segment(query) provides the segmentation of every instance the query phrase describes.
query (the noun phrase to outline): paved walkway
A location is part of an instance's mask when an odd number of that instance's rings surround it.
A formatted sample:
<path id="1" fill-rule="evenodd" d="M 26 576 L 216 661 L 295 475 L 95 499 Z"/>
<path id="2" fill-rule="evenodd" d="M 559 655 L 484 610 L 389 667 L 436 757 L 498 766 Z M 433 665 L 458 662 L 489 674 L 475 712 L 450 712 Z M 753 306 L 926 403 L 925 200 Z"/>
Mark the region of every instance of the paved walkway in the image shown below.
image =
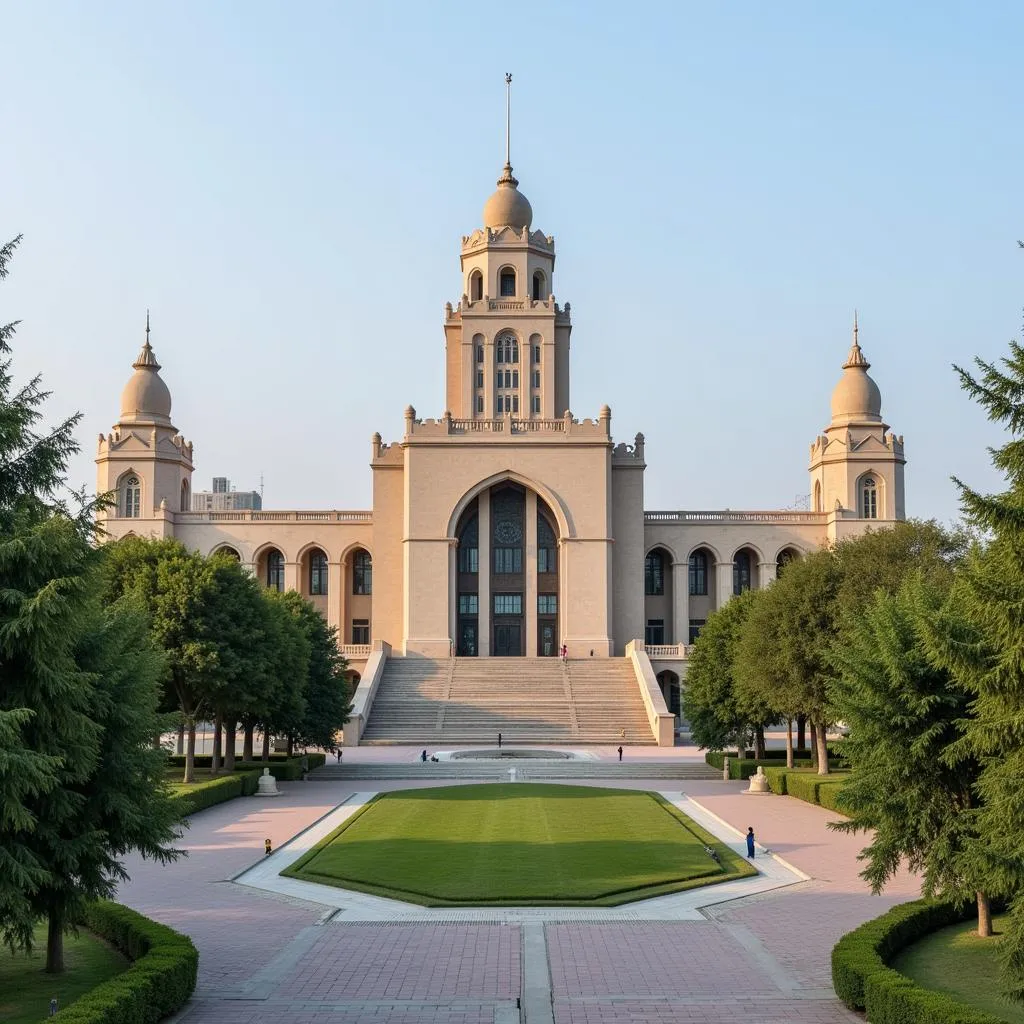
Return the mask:
<path id="1" fill-rule="evenodd" d="M 900 876 L 885 897 L 870 897 L 857 875 L 861 839 L 826 831 L 830 813 L 790 798 L 742 796 L 740 783 L 692 782 L 685 793 L 741 831 L 753 825 L 760 841 L 812 878 L 808 881 L 705 909 L 701 920 L 564 920 L 555 915 L 519 921 L 457 919 L 347 921 L 332 908 L 234 883 L 231 879 L 262 860 L 263 838 L 269 837 L 277 848 L 367 785 L 325 782 L 281 784 L 285 795 L 275 801 L 239 800 L 199 813 L 181 844 L 190 856 L 167 867 L 132 858 L 121 900 L 191 935 L 201 951 L 197 994 L 180 1015 L 183 1024 L 311 1024 L 483 1022 L 490 1024 L 610 1024 L 614 1022 L 727 1022 L 828 1024 L 858 1020 L 836 1001 L 829 984 L 829 953 L 839 934 L 918 892 L 915 878 Z M 665 783 L 630 781 L 625 788 L 662 788 Z M 375 789 L 408 788 L 416 783 L 376 784 Z"/>

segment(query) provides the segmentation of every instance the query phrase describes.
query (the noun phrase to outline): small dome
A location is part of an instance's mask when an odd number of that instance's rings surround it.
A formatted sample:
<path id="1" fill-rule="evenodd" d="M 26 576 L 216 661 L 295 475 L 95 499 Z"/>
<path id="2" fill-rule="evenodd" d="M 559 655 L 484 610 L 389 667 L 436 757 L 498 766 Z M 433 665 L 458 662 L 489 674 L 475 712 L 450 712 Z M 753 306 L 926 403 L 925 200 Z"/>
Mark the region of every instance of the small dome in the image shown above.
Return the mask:
<path id="1" fill-rule="evenodd" d="M 832 423 L 839 424 L 868 421 L 881 423 L 881 394 L 877 385 L 867 372 L 870 365 L 860 348 L 855 334 L 854 341 L 843 367 L 844 373 L 833 392 L 831 401 Z"/>
<path id="2" fill-rule="evenodd" d="M 135 371 L 122 392 L 120 421 L 125 423 L 138 422 L 170 424 L 171 398 L 169 390 L 159 374 L 160 368 L 149 342 L 147 328 L 147 339 L 137 359 L 133 364 Z"/>
<path id="3" fill-rule="evenodd" d="M 483 220 L 485 227 L 495 229 L 506 226 L 519 230 L 530 227 L 532 220 L 532 209 L 528 199 L 517 189 L 518 181 L 513 177 L 511 164 L 506 163 L 502 174 L 497 183 L 498 187 L 485 204 L 483 212 Z"/>

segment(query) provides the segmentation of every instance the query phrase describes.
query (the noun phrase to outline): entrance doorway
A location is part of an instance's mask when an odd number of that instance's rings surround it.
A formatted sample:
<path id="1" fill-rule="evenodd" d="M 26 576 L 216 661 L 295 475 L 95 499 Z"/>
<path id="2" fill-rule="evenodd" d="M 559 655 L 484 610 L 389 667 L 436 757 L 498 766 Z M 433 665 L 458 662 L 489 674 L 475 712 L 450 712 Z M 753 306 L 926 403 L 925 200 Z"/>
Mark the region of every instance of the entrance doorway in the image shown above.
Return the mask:
<path id="1" fill-rule="evenodd" d="M 477 624 L 476 620 L 462 620 L 460 623 L 458 648 L 457 652 L 459 656 L 470 657 L 476 657 L 478 654 L 477 637 Z"/>
<path id="2" fill-rule="evenodd" d="M 517 657 L 522 656 L 522 628 L 520 623 L 496 623 L 494 627 L 494 646 L 493 655 L 497 657 Z"/>
<path id="3" fill-rule="evenodd" d="M 541 620 L 539 634 L 539 644 L 538 655 L 544 657 L 553 657 L 557 655 L 558 651 L 556 643 L 556 624 L 554 621 L 546 622 Z"/>

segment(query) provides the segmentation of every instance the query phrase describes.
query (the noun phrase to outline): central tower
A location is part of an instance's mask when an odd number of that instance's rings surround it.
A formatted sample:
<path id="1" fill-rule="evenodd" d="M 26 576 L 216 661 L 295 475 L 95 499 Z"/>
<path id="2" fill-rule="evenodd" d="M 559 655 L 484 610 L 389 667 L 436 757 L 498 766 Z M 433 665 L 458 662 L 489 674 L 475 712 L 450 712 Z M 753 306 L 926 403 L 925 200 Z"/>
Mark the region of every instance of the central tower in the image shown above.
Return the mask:
<path id="1" fill-rule="evenodd" d="M 569 304 L 559 309 L 554 294 L 555 239 L 531 228 L 533 212 L 530 203 L 520 190 L 506 151 L 506 161 L 496 189 L 483 207 L 483 228 L 461 239 L 462 298 L 455 309 L 446 306 L 446 407 L 456 419 L 490 420 L 508 416 L 524 419 L 549 420 L 563 417 L 569 406 L 569 342 L 571 327 Z"/>

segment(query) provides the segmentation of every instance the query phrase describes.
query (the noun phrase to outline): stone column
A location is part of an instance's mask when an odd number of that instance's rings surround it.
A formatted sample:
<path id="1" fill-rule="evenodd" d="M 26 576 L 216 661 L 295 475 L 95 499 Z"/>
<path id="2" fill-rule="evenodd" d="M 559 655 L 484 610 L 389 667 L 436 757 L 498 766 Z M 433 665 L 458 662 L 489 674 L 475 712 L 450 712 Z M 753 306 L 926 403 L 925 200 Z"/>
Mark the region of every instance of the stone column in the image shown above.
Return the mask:
<path id="1" fill-rule="evenodd" d="M 733 573 L 734 565 L 732 561 L 715 563 L 717 578 L 717 595 L 716 610 L 722 608 L 733 597 Z"/>
<path id="2" fill-rule="evenodd" d="M 478 638 L 478 656 L 483 657 L 490 656 L 490 635 L 491 613 L 490 580 L 491 529 L 490 524 L 490 491 L 483 491 L 478 497 Z"/>
<path id="3" fill-rule="evenodd" d="M 537 494 L 531 490 L 527 490 L 525 497 L 525 541 L 523 566 L 525 577 L 524 613 L 525 619 L 525 655 L 532 658 L 538 654 L 538 619 L 537 544 Z"/>
<path id="4" fill-rule="evenodd" d="M 769 586 L 771 582 L 774 582 L 777 576 L 777 564 L 773 561 L 759 562 L 759 588 L 763 589 Z"/>
<path id="5" fill-rule="evenodd" d="M 673 642 L 677 644 L 687 644 L 689 637 L 689 562 L 673 562 Z"/>
<path id="6" fill-rule="evenodd" d="M 338 628 L 339 643 L 343 643 L 344 639 L 342 635 L 343 625 L 342 609 L 343 605 L 343 581 L 344 577 L 343 562 L 328 562 L 328 584 L 327 617 L 328 625 Z"/>
<path id="7" fill-rule="evenodd" d="M 299 591 L 299 576 L 300 562 L 286 561 L 284 565 L 284 589 L 287 591 Z"/>
<path id="8" fill-rule="evenodd" d="M 451 646 L 451 654 L 455 655 L 458 641 L 457 631 L 458 615 L 458 565 L 457 560 L 458 542 L 455 538 L 449 541 L 448 574 L 448 607 L 449 631 Z"/>
<path id="9" fill-rule="evenodd" d="M 338 606 L 339 622 L 339 642 L 345 644 L 351 643 L 351 635 L 349 623 L 349 592 L 348 559 L 342 558 L 339 564 Z M 372 620 L 371 622 L 371 640 L 372 638 Z"/>

